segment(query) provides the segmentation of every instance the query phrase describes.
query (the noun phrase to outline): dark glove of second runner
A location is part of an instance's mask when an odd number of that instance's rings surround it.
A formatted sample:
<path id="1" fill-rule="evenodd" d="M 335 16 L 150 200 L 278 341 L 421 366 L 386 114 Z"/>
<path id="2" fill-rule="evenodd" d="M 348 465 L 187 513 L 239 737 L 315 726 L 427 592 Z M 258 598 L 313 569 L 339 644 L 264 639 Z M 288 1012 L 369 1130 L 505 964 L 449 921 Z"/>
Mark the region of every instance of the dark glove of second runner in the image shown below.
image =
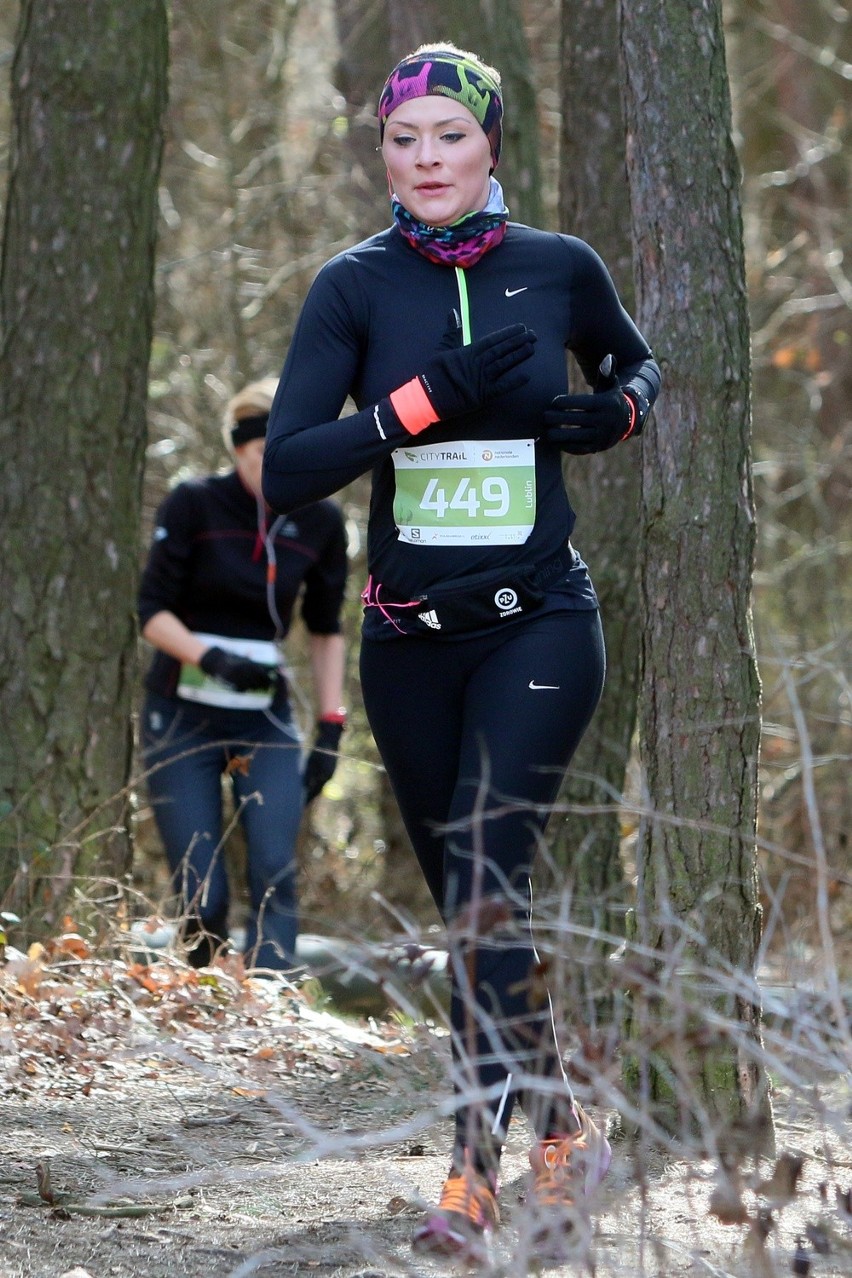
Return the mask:
<path id="1" fill-rule="evenodd" d="M 413 436 L 435 422 L 475 410 L 494 398 L 519 388 L 529 380 L 529 374 L 520 367 L 533 353 L 537 334 L 522 324 L 516 324 L 487 335 L 472 344 L 442 351 L 427 362 L 420 374 L 390 394 L 390 402 L 403 427 Z"/>
<path id="2" fill-rule="evenodd" d="M 322 720 L 317 721 L 316 735 L 313 747 L 306 764 L 303 781 L 304 789 L 304 801 L 307 805 L 316 798 L 333 775 L 338 761 L 338 750 L 344 726 L 341 722 Z"/>
<path id="3" fill-rule="evenodd" d="M 245 692 L 251 690 L 266 690 L 276 687 L 280 678 L 280 673 L 276 668 L 261 664 L 214 646 L 206 650 L 199 662 L 200 669 L 208 675 L 216 678 L 237 692 Z"/>
<path id="4" fill-rule="evenodd" d="M 585 455 L 607 450 L 641 430 L 647 411 L 647 401 L 642 404 L 637 393 L 629 386 L 622 388 L 618 381 L 612 356 L 607 356 L 600 367 L 597 385 L 593 393 L 560 395 L 554 398 L 550 407 L 544 414 L 547 427 L 546 438 L 568 454 Z"/>

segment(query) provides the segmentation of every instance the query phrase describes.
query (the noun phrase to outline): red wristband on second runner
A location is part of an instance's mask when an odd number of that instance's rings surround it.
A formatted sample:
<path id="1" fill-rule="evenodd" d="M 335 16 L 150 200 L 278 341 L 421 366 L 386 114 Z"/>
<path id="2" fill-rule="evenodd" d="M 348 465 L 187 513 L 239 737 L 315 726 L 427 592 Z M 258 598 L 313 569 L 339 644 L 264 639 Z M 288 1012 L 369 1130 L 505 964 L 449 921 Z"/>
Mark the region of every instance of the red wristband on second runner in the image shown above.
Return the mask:
<path id="1" fill-rule="evenodd" d="M 390 402 L 401 424 L 408 433 L 414 435 L 418 434 L 427 427 L 439 420 L 438 416 L 419 378 L 415 377 L 391 393 L 389 397 Z"/>

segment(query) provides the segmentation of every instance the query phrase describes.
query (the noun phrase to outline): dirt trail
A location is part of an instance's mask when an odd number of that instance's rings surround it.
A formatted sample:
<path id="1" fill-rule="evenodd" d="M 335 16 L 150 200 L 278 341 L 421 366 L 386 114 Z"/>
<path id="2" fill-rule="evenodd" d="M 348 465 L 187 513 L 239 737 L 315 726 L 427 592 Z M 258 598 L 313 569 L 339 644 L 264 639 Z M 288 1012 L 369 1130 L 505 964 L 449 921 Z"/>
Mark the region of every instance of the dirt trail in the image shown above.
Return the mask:
<path id="1" fill-rule="evenodd" d="M 244 1278 L 248 1275 L 320 1274 L 343 1278 L 438 1274 L 448 1269 L 412 1254 L 408 1241 L 423 1202 L 434 1198 L 445 1175 L 451 1132 L 438 1107 L 447 1099 L 447 1038 L 393 1024 L 345 1021 L 281 986 L 218 973 L 209 975 L 90 961 L 18 972 L 0 969 L 0 1064 L 4 1077 L 0 1110 L 0 1278 Z M 768 1276 L 793 1272 L 797 1235 L 804 1242 L 797 1263 L 826 1278 L 852 1274 L 852 1228 L 834 1204 L 834 1185 L 849 1188 L 848 1132 L 821 1133 L 779 1096 L 779 1148 L 798 1148 L 806 1158 L 795 1201 L 779 1212 L 765 1246 L 745 1224 L 724 1225 L 708 1212 L 715 1167 L 649 1154 L 638 1169 L 634 1147 L 616 1143 L 613 1169 L 600 1196 L 592 1239 L 570 1264 L 547 1268 L 551 1274 Z M 501 1198 L 504 1224 L 485 1272 L 510 1278 L 536 1269 L 523 1240 L 527 1131 L 519 1124 L 508 1145 Z M 760 1201 L 749 1191 L 744 1198 L 753 1216 Z M 821 1255 L 807 1236 L 824 1241 L 831 1250 Z M 831 1187 L 826 1202 L 820 1198 L 820 1181 Z"/>

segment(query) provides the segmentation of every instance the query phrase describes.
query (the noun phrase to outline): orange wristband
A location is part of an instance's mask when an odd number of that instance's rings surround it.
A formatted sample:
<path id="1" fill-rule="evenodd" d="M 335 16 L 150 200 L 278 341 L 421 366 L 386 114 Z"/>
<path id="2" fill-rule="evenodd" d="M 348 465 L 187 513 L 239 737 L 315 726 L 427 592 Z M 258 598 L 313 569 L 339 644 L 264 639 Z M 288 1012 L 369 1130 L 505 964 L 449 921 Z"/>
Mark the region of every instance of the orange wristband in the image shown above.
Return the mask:
<path id="1" fill-rule="evenodd" d="M 409 434 L 416 435 L 439 419 L 429 398 L 419 379 L 415 377 L 391 393 L 389 397 L 391 405 L 404 428 Z"/>
<path id="2" fill-rule="evenodd" d="M 637 409 L 635 404 L 631 397 L 623 393 L 630 412 L 630 419 L 628 427 L 624 434 L 620 438 L 619 442 L 622 442 L 630 437 L 635 429 L 637 418 Z"/>

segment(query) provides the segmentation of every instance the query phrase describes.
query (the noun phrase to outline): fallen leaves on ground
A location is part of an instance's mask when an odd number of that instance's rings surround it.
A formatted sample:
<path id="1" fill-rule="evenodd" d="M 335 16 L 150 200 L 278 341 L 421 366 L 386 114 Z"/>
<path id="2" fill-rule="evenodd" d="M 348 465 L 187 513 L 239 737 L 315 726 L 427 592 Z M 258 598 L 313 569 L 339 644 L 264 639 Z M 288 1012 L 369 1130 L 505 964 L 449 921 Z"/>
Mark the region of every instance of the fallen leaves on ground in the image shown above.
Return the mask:
<path id="1" fill-rule="evenodd" d="M 240 1058 L 241 1087 L 262 1096 L 264 1086 L 254 1087 L 252 1066 L 262 1075 L 261 1083 L 268 1085 L 273 1076 L 309 1069 L 337 1077 L 347 1061 L 360 1063 L 364 1054 L 408 1054 L 410 1047 L 395 1024 L 346 1022 L 317 1006 L 313 984 L 307 982 L 304 989 L 280 976 L 263 979 L 247 974 L 239 955 L 198 971 L 169 956 L 152 963 L 138 961 L 133 955 L 103 955 L 66 919 L 60 935 L 49 943 L 32 945 L 26 954 L 7 946 L 0 970 L 0 1068 L 6 1088 L 21 1094 L 46 1084 L 87 1091 L 100 1077 L 120 1078 L 124 1064 L 144 1052 L 153 1071 L 169 1069 L 175 1048 L 205 1062 Z"/>

